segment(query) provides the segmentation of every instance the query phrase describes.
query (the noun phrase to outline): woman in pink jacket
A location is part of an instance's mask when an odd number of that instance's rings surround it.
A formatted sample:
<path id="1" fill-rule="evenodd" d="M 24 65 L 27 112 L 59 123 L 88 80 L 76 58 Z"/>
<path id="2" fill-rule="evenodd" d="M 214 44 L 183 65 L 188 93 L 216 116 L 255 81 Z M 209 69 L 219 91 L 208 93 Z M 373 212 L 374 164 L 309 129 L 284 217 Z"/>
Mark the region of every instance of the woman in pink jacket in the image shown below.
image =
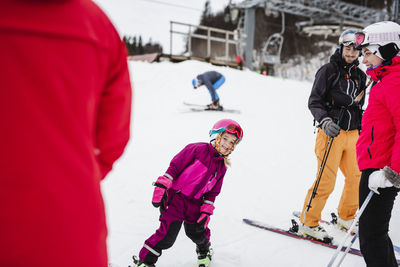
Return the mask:
<path id="1" fill-rule="evenodd" d="M 198 257 L 198 266 L 208 267 L 211 259 L 210 249 L 210 231 L 208 227 L 208 223 L 213 212 L 215 199 L 220 193 L 227 165 L 229 165 L 228 157 L 243 137 L 243 131 L 239 124 L 232 120 L 224 119 L 217 122 L 210 131 L 211 143 L 194 143 L 188 145 L 172 159 L 169 167 L 164 175 L 159 177 L 156 182 L 152 202 L 155 207 L 160 207 L 161 215 L 159 219 L 161 223 L 159 229 L 145 241 L 144 245 L 139 254 L 139 259 L 134 258 L 137 267 L 148 267 L 153 266 L 164 249 L 170 248 L 174 244 L 183 222 L 186 234 L 197 246 L 196 250 Z"/>
<path id="2" fill-rule="evenodd" d="M 361 32 L 356 34 L 356 43 L 361 48 L 364 57 L 363 62 L 368 68 L 367 73 L 375 82 L 369 94 L 369 102 L 362 119 L 362 129 L 357 145 L 357 158 L 359 167 L 362 173 L 359 190 L 359 204 L 363 203 L 370 190 L 376 191 L 359 220 L 359 227 L 360 247 L 365 261 L 368 267 L 383 267 L 398 266 L 394 253 L 392 243 L 388 235 L 388 228 L 394 201 L 399 191 L 400 165 L 400 59 L 398 55 L 400 44 L 400 25 L 388 21 L 373 24 L 367 27 Z"/>

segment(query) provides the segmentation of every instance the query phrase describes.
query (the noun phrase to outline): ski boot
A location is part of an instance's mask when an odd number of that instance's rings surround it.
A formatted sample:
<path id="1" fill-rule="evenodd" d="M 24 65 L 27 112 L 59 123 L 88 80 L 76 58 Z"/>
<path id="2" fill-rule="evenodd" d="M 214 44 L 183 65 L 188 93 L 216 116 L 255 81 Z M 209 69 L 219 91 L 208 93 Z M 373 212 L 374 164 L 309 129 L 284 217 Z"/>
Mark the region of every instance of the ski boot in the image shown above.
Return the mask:
<path id="1" fill-rule="evenodd" d="M 138 257 L 134 256 L 132 257 L 133 259 L 133 261 L 135 265 L 133 266 L 128 266 L 131 267 L 155 267 L 155 265 L 153 264 L 147 264 L 141 261 Z"/>
<path id="2" fill-rule="evenodd" d="M 209 267 L 210 265 L 211 260 L 212 256 L 212 249 L 207 249 L 207 251 L 200 251 L 197 247 L 196 250 L 198 261 L 198 267 Z"/>
<path id="3" fill-rule="evenodd" d="M 210 110 L 222 111 L 223 109 L 223 107 L 219 104 L 219 100 L 217 100 L 212 103 L 206 106 L 208 107 L 205 109 Z"/>
<path id="4" fill-rule="evenodd" d="M 355 219 L 345 220 L 344 220 L 339 217 L 338 216 L 337 222 L 337 226 L 342 229 L 346 231 L 348 231 L 350 228 L 354 220 Z M 358 221 L 353 229 L 352 228 L 351 234 L 353 235 L 357 233 L 358 231 Z"/>
<path id="5" fill-rule="evenodd" d="M 298 231 L 298 233 L 299 235 L 308 236 L 314 239 L 319 240 L 325 243 L 330 244 L 332 243 L 333 239 L 334 238 L 330 236 L 322 226 L 318 225 L 314 227 L 310 227 L 305 225 L 300 225 Z"/>

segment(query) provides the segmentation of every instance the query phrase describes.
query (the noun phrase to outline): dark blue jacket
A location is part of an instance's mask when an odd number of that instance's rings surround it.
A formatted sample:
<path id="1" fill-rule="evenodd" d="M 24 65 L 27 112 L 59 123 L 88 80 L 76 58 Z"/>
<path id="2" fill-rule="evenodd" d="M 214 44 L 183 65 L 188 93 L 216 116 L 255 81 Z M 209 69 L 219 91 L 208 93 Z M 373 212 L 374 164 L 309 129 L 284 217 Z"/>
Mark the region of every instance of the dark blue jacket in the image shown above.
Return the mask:
<path id="1" fill-rule="evenodd" d="M 197 76 L 197 80 L 201 83 L 205 85 L 212 94 L 212 96 L 215 92 L 215 88 L 212 85 L 220 79 L 221 79 L 223 75 L 221 73 L 214 71 L 210 71 L 206 72 Z M 212 98 L 214 99 L 215 97 L 213 96 Z"/>

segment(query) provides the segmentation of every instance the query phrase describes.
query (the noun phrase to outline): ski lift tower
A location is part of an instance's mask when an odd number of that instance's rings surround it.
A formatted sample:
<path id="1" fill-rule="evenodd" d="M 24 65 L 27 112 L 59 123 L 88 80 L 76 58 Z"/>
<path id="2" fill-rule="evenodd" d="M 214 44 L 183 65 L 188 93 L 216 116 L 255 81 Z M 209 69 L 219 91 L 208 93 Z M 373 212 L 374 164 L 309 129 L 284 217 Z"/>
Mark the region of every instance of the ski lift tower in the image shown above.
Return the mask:
<path id="1" fill-rule="evenodd" d="M 255 9 L 261 7 L 270 11 L 281 12 L 308 18 L 308 21 L 300 21 L 296 23 L 298 30 L 304 32 L 311 33 L 315 30 L 321 29 L 321 26 L 328 25 L 328 33 L 340 32 L 344 25 L 359 28 L 363 28 L 368 25 L 379 21 L 393 19 L 393 15 L 388 14 L 386 11 L 378 10 L 337 0 L 247 0 L 236 4 L 230 4 L 231 11 L 243 10 L 244 18 L 244 39 L 245 45 L 244 50 L 245 64 L 249 69 L 253 69 L 254 30 L 255 28 Z"/>

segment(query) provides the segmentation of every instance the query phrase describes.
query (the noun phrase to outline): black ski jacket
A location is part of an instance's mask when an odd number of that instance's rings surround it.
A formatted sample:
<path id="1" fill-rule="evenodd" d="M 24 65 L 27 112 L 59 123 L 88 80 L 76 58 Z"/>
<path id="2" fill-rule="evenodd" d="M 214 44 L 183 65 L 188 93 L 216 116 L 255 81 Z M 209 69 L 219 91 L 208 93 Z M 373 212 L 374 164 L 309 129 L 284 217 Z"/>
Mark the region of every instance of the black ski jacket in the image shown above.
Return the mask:
<path id="1" fill-rule="evenodd" d="M 317 71 L 315 79 L 309 99 L 308 106 L 314 118 L 317 122 L 321 122 L 326 117 L 332 118 L 336 123 L 341 113 L 343 114 L 339 124 L 342 129 L 347 131 L 357 129 L 361 130 L 361 119 L 363 111 L 362 109 L 365 99 L 365 94 L 359 103 L 354 103 L 354 99 L 366 88 L 366 76 L 364 72 L 358 68 L 358 60 L 350 64 L 346 64 L 338 48 L 330 58 L 330 62 L 324 65 Z"/>

